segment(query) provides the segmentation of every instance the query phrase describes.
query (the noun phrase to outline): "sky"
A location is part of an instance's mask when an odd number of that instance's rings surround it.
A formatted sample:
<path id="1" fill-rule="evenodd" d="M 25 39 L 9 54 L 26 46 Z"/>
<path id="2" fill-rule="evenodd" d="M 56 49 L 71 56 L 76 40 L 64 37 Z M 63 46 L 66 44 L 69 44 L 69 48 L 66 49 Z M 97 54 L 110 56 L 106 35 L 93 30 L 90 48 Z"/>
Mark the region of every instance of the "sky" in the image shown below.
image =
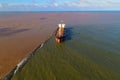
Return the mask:
<path id="1" fill-rule="evenodd" d="M 0 0 L 0 11 L 101 11 L 101 10 L 103 11 L 116 10 L 120 11 L 120 0 Z"/>

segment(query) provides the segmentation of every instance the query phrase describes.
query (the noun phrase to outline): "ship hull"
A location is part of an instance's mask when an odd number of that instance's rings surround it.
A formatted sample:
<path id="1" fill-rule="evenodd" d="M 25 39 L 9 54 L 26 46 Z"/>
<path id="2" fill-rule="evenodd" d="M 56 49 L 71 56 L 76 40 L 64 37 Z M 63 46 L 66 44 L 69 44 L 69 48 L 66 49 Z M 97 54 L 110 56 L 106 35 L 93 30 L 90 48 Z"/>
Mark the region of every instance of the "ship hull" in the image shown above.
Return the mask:
<path id="1" fill-rule="evenodd" d="M 55 35 L 55 41 L 58 43 L 65 41 L 65 30 L 62 32 L 61 33 L 63 34 L 59 35 L 58 36 L 59 31 L 58 33 L 58 28 Z"/>
<path id="2" fill-rule="evenodd" d="M 65 41 L 65 36 L 63 37 L 57 37 L 55 38 L 56 42 L 60 43 L 61 42 Z"/>

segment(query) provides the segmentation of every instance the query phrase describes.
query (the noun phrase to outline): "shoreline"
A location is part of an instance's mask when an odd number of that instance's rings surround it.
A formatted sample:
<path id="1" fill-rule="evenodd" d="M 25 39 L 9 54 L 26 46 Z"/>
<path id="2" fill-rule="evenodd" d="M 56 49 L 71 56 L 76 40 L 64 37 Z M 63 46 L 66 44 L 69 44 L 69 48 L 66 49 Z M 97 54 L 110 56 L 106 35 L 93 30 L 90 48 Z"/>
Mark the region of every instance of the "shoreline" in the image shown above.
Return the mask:
<path id="1" fill-rule="evenodd" d="M 6 73 L 10 72 L 13 67 L 24 58 L 28 56 L 29 54 L 30 53 L 38 47 L 39 45 L 40 44 L 47 40 L 52 34 L 56 28 L 56 24 L 58 24 L 58 22 L 57 18 L 52 17 L 56 14 L 50 14 L 46 13 L 46 14 L 39 13 L 35 14 L 37 13 L 29 14 L 31 13 L 27 13 L 25 14 L 9 14 L 1 15 L 0 18 L 0 45 L 1 43 L 0 50 L 0 78 L 2 78 Z"/>
<path id="2" fill-rule="evenodd" d="M 11 71 L 10 69 L 10 73 L 9 71 L 5 76 L 3 76 L 0 80 L 11 80 L 12 78 L 16 73 L 18 71 L 24 67 L 26 65 L 24 64 L 28 64 L 27 63 L 35 54 L 37 50 L 42 48 L 47 41 L 55 34 L 56 30 L 56 28 L 54 32 L 53 30 L 53 32 L 49 37 L 49 38 L 42 43 L 37 47 L 29 54 L 27 54 L 29 55 L 24 58 L 17 64 L 16 65 Z"/>
<path id="3" fill-rule="evenodd" d="M 0 79 L 3 80 L 11 80 L 14 75 L 15 73 L 16 75 L 17 70 L 18 72 L 20 68 L 21 70 L 27 62 L 34 56 L 36 51 L 41 48 L 42 48 L 45 42 L 44 42 L 41 44 L 32 52 L 26 57 L 22 60 L 9 72 L 2 78 Z"/>

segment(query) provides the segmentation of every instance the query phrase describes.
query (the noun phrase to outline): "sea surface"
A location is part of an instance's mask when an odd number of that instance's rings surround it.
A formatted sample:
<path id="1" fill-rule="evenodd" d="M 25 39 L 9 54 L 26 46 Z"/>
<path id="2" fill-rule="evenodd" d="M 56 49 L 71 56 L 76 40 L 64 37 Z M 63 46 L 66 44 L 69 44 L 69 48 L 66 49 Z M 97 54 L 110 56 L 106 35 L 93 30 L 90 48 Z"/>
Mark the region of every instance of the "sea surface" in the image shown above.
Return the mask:
<path id="1" fill-rule="evenodd" d="M 44 43 L 43 47 L 37 50 L 35 54 L 28 62 L 23 68 L 19 69 L 15 75 L 13 76 L 12 80 L 120 80 L 120 12 L 76 12 L 72 13 L 68 12 L 69 13 L 65 13 L 70 15 L 66 20 L 65 18 L 66 24 L 66 39 L 64 42 L 60 43 L 56 43 L 54 34 Z M 77 16 L 72 18 L 69 17 L 75 16 L 74 14 L 78 15 Z M 63 15 L 64 15 L 64 13 L 60 13 Z"/>

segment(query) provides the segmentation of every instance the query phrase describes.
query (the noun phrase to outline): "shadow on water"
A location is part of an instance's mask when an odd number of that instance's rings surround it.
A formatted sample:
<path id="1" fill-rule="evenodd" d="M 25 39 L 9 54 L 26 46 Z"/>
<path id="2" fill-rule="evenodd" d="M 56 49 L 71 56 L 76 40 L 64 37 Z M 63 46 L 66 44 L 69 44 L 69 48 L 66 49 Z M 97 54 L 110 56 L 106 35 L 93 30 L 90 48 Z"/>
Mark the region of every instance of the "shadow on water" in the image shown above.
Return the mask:
<path id="1" fill-rule="evenodd" d="M 24 32 L 29 30 L 31 29 L 17 29 L 17 30 L 13 28 L 0 28 L 0 37 L 7 36 L 19 33 Z"/>
<path id="2" fill-rule="evenodd" d="M 65 34 L 66 38 L 65 36 L 65 41 L 71 40 L 72 38 L 72 33 L 73 35 L 72 29 L 74 28 L 70 27 L 67 27 L 65 30 L 66 36 Z"/>
<path id="3" fill-rule="evenodd" d="M 46 20 L 48 18 L 42 17 L 41 16 L 40 20 Z"/>

